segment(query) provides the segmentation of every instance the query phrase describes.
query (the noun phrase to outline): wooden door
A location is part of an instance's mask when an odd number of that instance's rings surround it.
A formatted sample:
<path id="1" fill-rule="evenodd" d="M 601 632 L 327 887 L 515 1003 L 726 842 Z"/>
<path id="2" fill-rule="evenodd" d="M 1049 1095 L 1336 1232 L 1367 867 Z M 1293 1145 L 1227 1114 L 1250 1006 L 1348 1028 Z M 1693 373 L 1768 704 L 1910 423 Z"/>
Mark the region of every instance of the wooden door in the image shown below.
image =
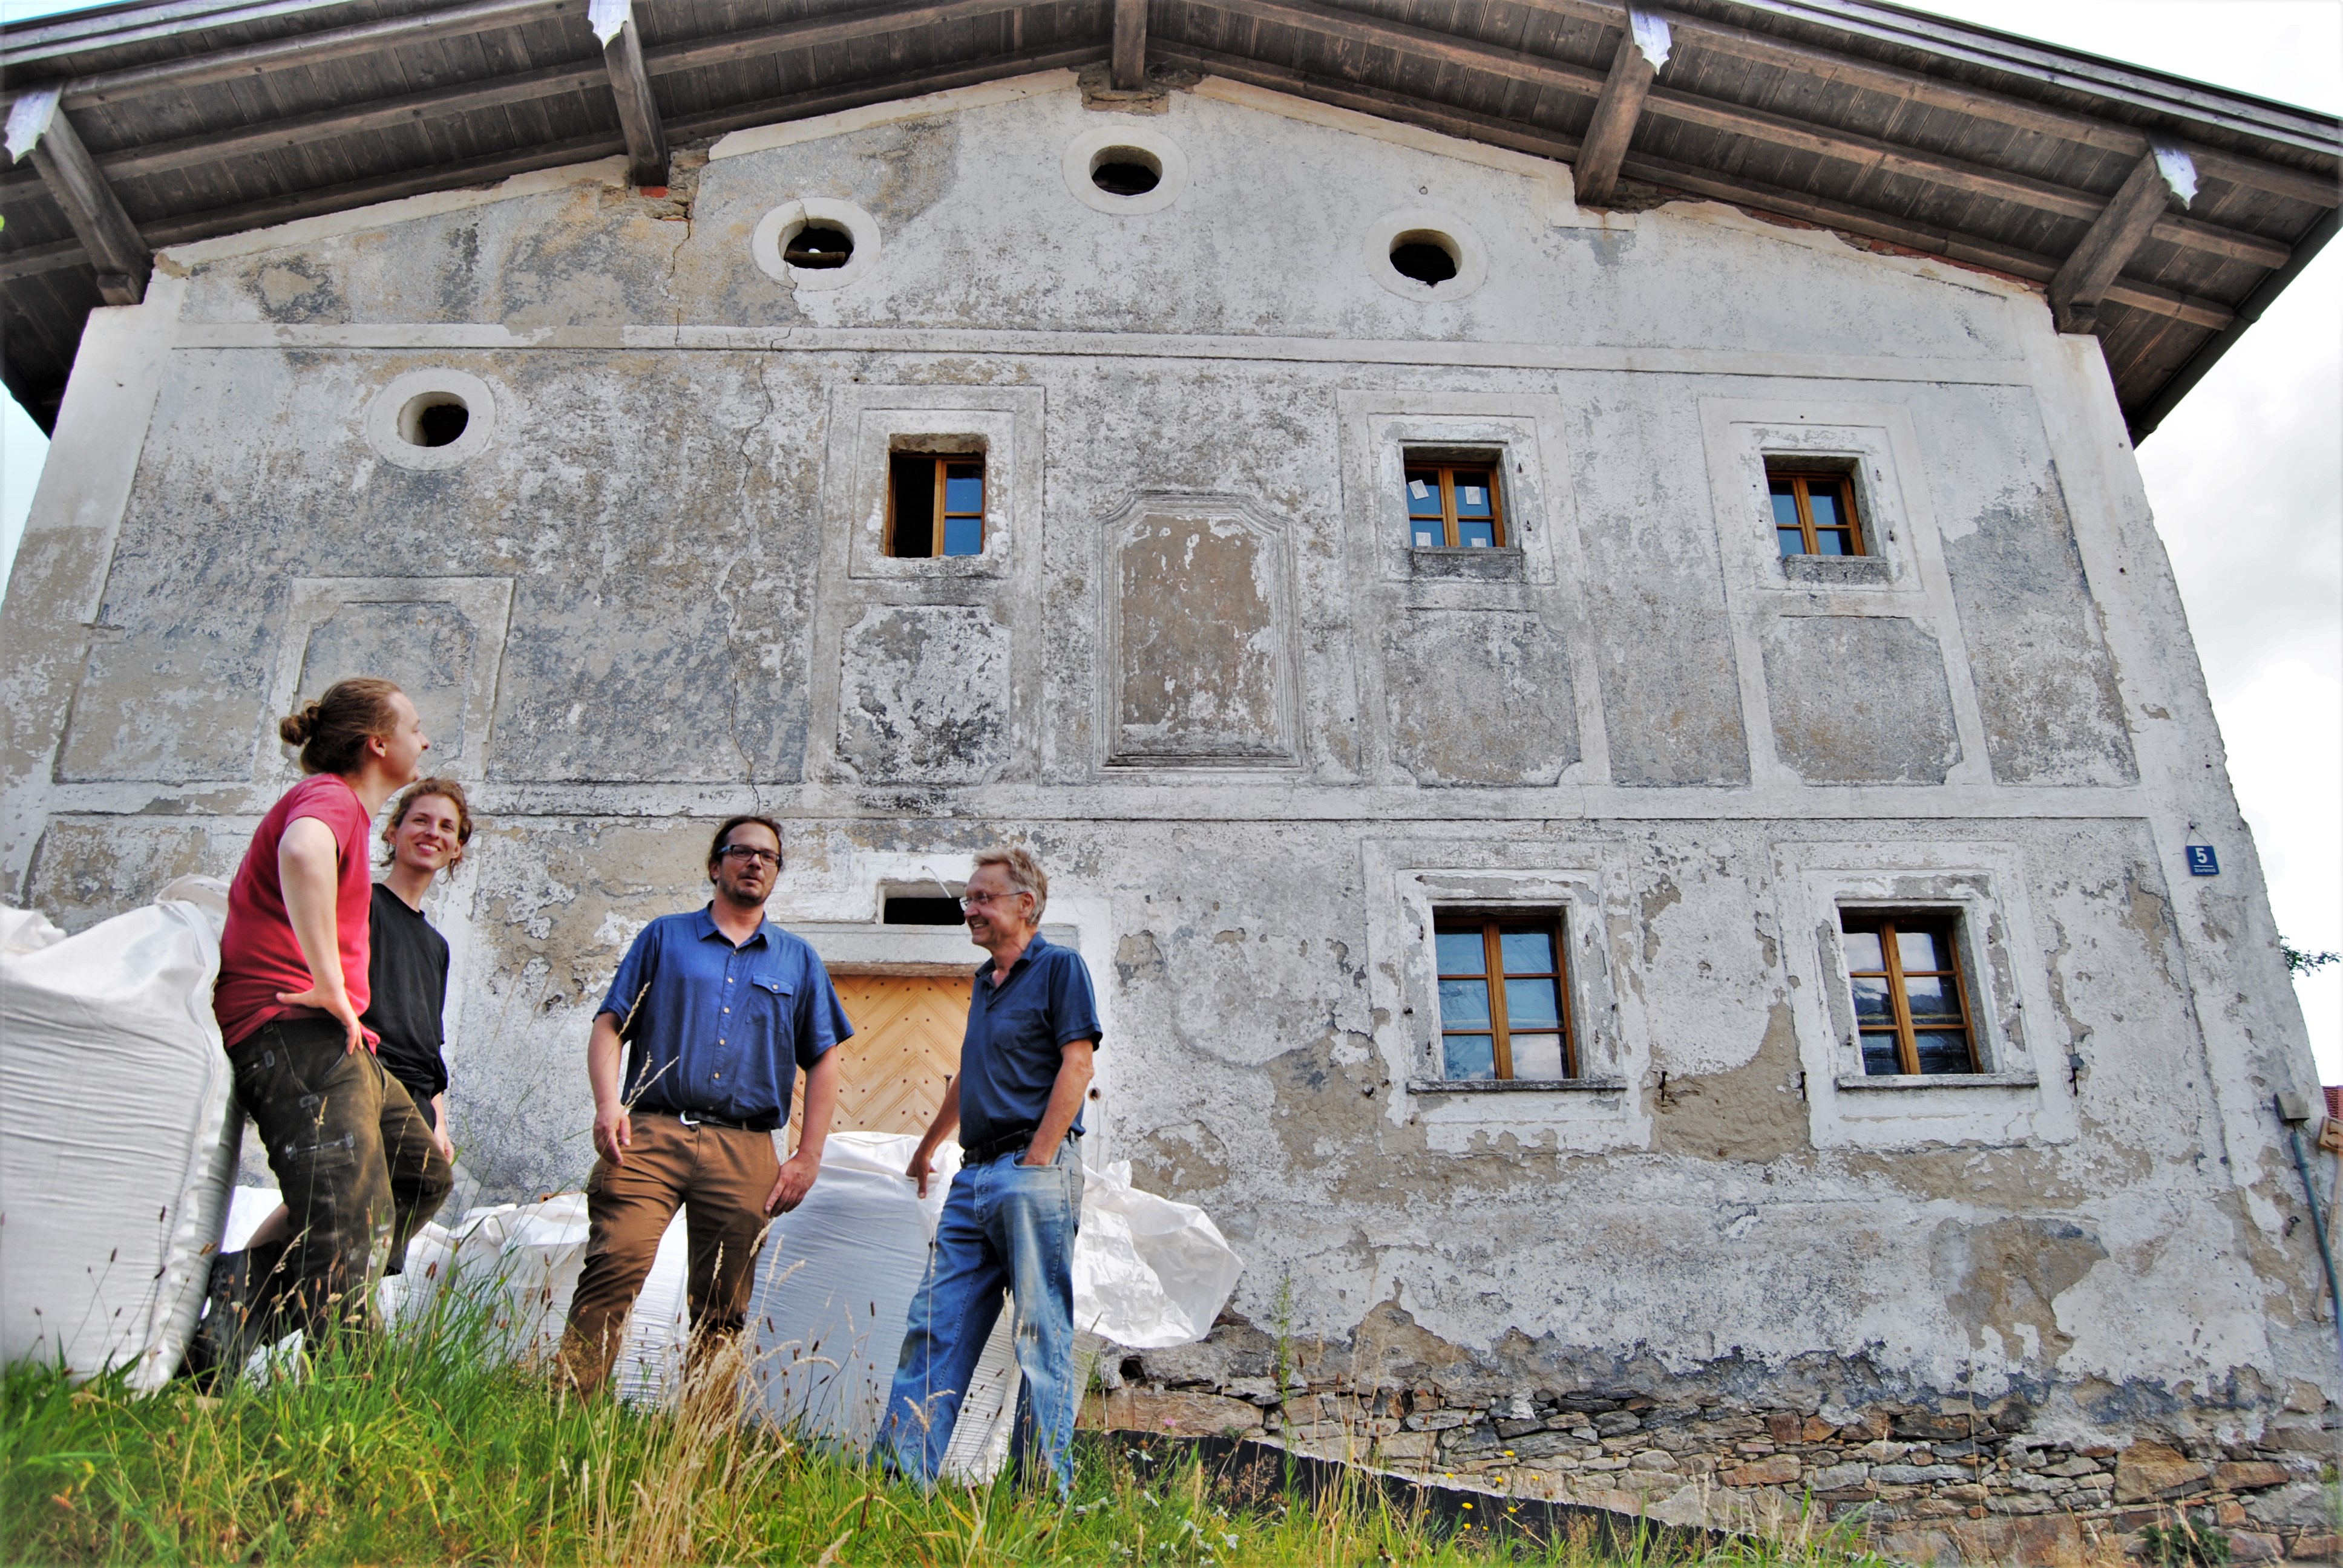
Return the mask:
<path id="1" fill-rule="evenodd" d="M 956 976 L 849 975 L 833 977 L 840 998 L 858 1032 L 839 1047 L 840 1071 L 837 1112 L 831 1131 L 866 1131 L 917 1134 L 924 1131 L 940 1105 L 949 1080 L 957 1072 L 970 994 L 970 980 L 965 973 Z M 802 1076 L 792 1104 L 790 1147 L 794 1147 L 802 1107 Z"/>

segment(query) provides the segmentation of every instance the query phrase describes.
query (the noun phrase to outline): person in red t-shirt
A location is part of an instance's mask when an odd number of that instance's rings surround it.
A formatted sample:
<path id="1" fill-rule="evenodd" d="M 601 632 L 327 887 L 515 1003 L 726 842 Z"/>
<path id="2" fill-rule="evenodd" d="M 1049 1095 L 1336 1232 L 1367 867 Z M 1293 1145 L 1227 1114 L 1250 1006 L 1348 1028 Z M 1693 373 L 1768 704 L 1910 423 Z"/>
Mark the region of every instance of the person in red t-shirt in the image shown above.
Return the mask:
<path id="1" fill-rule="evenodd" d="M 315 1333 L 335 1319 L 364 1315 L 367 1282 L 380 1267 L 397 1271 L 411 1231 L 436 1211 L 452 1186 L 452 1170 L 407 1090 L 380 1066 L 360 1016 L 368 1009 L 372 881 L 367 861 L 373 818 L 394 791 L 415 779 L 427 742 L 413 703 L 390 681 L 345 679 L 278 725 L 307 774 L 265 815 L 231 885 L 214 1002 L 241 1105 L 256 1124 L 287 1209 L 279 1237 L 248 1248 L 248 1289 L 238 1323 L 212 1331 L 230 1359 L 297 1326 Z"/>

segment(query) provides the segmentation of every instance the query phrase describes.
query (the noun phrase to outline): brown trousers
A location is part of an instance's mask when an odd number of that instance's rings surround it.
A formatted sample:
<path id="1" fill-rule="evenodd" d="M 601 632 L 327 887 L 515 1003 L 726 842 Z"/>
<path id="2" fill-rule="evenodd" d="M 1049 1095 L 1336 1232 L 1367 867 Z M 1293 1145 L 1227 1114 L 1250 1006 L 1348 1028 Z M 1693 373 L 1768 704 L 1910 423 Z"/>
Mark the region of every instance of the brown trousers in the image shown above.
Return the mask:
<path id="1" fill-rule="evenodd" d="M 563 1372 L 581 1394 L 591 1394 L 606 1381 L 625 1338 L 627 1320 L 677 1208 L 685 1207 L 689 1247 L 688 1300 L 694 1360 L 740 1330 L 752 1290 L 755 1261 L 769 1220 L 762 1208 L 779 1175 L 773 1134 L 685 1124 L 671 1116 L 639 1112 L 631 1118 L 632 1142 L 620 1167 L 598 1160 L 588 1183 L 589 1234 L 583 1269 L 570 1308 L 560 1352 Z"/>

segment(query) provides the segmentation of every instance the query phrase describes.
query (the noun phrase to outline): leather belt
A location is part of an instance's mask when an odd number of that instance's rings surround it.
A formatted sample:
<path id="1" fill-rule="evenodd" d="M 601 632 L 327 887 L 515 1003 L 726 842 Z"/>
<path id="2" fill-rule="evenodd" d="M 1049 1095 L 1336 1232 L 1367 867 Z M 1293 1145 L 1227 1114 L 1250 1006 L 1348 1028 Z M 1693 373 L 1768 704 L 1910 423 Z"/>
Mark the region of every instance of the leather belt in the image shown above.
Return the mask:
<path id="1" fill-rule="evenodd" d="M 722 1130 L 769 1133 L 780 1126 L 779 1118 L 763 1118 L 749 1121 L 741 1121 L 702 1112 L 678 1111 L 664 1107 L 638 1107 L 635 1113 L 665 1116 L 689 1126 L 706 1125 Z"/>
<path id="2" fill-rule="evenodd" d="M 1010 1152 L 1025 1151 L 1030 1145 L 1038 1128 L 1030 1127 L 982 1143 L 963 1148 L 963 1165 L 972 1165 L 988 1163 Z M 1067 1136 L 1069 1141 L 1078 1140 L 1080 1135 L 1070 1132 Z"/>

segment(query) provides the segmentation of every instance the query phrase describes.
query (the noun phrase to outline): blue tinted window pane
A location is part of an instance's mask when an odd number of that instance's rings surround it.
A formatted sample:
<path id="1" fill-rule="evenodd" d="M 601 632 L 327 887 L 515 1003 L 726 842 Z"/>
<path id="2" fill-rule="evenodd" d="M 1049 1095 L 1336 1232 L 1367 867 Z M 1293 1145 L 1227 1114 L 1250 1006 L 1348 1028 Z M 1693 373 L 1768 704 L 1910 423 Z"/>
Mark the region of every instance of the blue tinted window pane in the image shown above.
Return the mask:
<path id="1" fill-rule="evenodd" d="M 1495 1061 L 1493 1037 L 1488 1035 L 1452 1035 L 1444 1037 L 1445 1076 L 1453 1080 L 1489 1080 L 1495 1078 Z"/>
<path id="2" fill-rule="evenodd" d="M 982 548 L 982 518 L 971 517 L 947 518 L 945 525 L 945 555 L 953 557 L 980 555 Z"/>
<path id="3" fill-rule="evenodd" d="M 1820 487 L 1810 487 L 1808 499 L 1810 516 L 1816 528 L 1831 528 L 1844 526 L 1835 491 Z"/>
<path id="4" fill-rule="evenodd" d="M 1458 526 L 1460 545 L 1466 548 L 1494 548 L 1494 525 L 1487 520 L 1475 520 L 1460 518 Z"/>
<path id="5" fill-rule="evenodd" d="M 1803 534 L 1797 529 L 1777 529 L 1777 541 L 1781 555 L 1787 557 L 1805 554 Z"/>
<path id="6" fill-rule="evenodd" d="M 1470 975 L 1485 973 L 1486 965 L 1483 937 L 1479 931 L 1441 932 L 1436 935 L 1437 963 L 1441 973 Z"/>
<path id="7" fill-rule="evenodd" d="M 983 510 L 983 481 L 980 474 L 960 475 L 948 471 L 945 490 L 946 509 L 948 513 L 980 515 Z"/>
<path id="8" fill-rule="evenodd" d="M 1794 493 L 1785 486 L 1773 490 L 1771 498 L 1774 518 L 1778 528 L 1795 530 L 1800 527 Z"/>
<path id="9" fill-rule="evenodd" d="M 1844 933 L 1845 946 L 1850 971 L 1884 971 L 1885 964 L 1879 934 L 1875 931 L 1848 931 Z"/>
<path id="10" fill-rule="evenodd" d="M 1441 1015 L 1443 1029 L 1488 1028 L 1491 1020 L 1487 982 L 1480 980 L 1449 980 L 1439 981 Z"/>
<path id="11" fill-rule="evenodd" d="M 1842 531 L 1818 529 L 1816 535 L 1817 553 L 1823 556 L 1835 557 L 1848 554 Z"/>
<path id="12" fill-rule="evenodd" d="M 1552 935 L 1545 932 L 1513 932 L 1501 935 L 1502 961 L 1506 973 L 1522 974 L 1553 973 L 1555 970 Z"/>
<path id="13" fill-rule="evenodd" d="M 1509 1038 L 1513 1077 L 1517 1080 L 1557 1081 L 1565 1077 L 1560 1035 L 1513 1035 Z"/>
<path id="14" fill-rule="evenodd" d="M 1897 945 L 1900 963 L 1906 973 L 1948 970 L 1952 968 L 1948 945 L 1936 933 L 1925 931 L 1897 931 Z"/>
<path id="15" fill-rule="evenodd" d="M 1885 1022 L 1893 1018 L 1886 980 L 1880 977 L 1857 977 L 1852 982 L 1854 999 L 1858 1018 L 1864 1022 Z"/>
<path id="16" fill-rule="evenodd" d="M 1509 1028 L 1513 1030 L 1556 1029 L 1560 1025 L 1554 981 L 1546 979 L 1526 980 L 1512 979 L 1505 981 L 1505 997 Z"/>
<path id="17" fill-rule="evenodd" d="M 1488 518 L 1493 515 L 1493 500 L 1490 489 L 1479 476 L 1457 475 L 1455 480 L 1456 508 L 1460 518 L 1470 517 Z"/>
<path id="18" fill-rule="evenodd" d="M 1968 1073 L 1974 1070 L 1966 1033 L 1944 1031 L 1916 1033 L 1916 1044 L 1920 1071 L 1925 1074 L 1947 1074 Z"/>
<path id="19" fill-rule="evenodd" d="M 1915 1028 L 1926 1028 L 1933 1025 L 1958 1027 L 1962 1020 L 1955 983 L 1949 976 L 1923 979 L 1906 979 L 1905 985 Z"/>
<path id="20" fill-rule="evenodd" d="M 1437 519 L 1443 515 L 1437 474 L 1410 473 L 1407 477 L 1406 489 L 1409 514 L 1413 518 L 1429 517 Z"/>
<path id="21" fill-rule="evenodd" d="M 1865 1036 L 1863 1042 L 1864 1070 L 1866 1076 L 1897 1075 L 1900 1071 L 1891 1036 Z"/>

